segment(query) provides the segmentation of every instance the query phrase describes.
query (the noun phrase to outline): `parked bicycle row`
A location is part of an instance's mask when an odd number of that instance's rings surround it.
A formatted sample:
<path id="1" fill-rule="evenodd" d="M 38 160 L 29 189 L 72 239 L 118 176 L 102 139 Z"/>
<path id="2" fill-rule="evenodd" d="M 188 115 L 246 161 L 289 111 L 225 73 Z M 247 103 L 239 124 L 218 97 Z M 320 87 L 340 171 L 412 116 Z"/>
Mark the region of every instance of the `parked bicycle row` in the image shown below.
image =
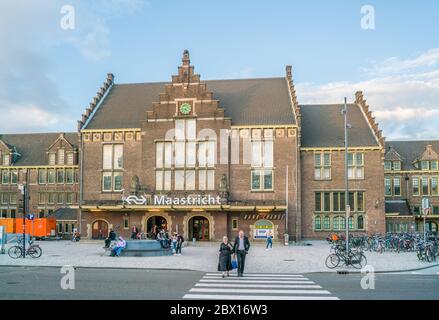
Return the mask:
<path id="1" fill-rule="evenodd" d="M 429 262 L 436 261 L 436 259 L 439 255 L 439 238 L 436 233 L 430 233 L 426 235 L 426 241 L 424 241 L 424 235 L 419 233 L 388 233 L 384 235 L 380 234 L 369 235 L 363 234 L 352 234 L 349 238 L 349 247 L 355 250 L 374 252 L 381 253 L 386 252 L 394 252 L 398 253 L 405 252 L 416 252 L 417 256 L 420 261 L 425 261 Z M 345 234 L 330 234 L 326 240 L 334 246 L 345 246 Z"/>

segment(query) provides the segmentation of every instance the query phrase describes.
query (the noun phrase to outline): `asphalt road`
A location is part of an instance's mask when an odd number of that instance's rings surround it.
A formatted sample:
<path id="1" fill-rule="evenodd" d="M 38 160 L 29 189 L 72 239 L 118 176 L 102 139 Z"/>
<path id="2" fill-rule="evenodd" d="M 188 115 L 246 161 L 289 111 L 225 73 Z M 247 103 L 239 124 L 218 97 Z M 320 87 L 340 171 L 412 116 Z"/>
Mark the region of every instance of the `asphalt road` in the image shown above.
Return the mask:
<path id="1" fill-rule="evenodd" d="M 195 271 L 111 269 L 90 269 L 80 268 L 75 270 L 75 290 L 62 290 L 61 285 L 61 280 L 64 275 L 59 268 L 45 267 L 0 267 L 0 299 L 83 299 L 88 300 L 149 299 L 161 300 L 174 299 L 181 299 L 206 273 Z M 425 272 L 421 274 L 412 273 L 402 274 L 376 274 L 374 289 L 365 290 L 361 288 L 361 274 L 349 274 L 343 275 L 324 273 L 313 273 L 304 275 L 339 299 L 347 299 L 439 299 L 439 275 L 435 272 Z"/>

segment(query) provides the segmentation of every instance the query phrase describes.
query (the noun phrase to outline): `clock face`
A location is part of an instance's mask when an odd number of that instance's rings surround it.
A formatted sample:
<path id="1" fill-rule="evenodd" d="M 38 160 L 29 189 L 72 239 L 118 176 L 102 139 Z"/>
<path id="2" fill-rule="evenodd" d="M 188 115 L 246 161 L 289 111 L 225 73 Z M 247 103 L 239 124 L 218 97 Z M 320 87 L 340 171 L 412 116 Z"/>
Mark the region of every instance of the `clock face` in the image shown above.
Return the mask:
<path id="1" fill-rule="evenodd" d="M 190 113 L 191 111 L 191 105 L 188 103 L 184 103 L 180 105 L 180 112 L 185 115 Z"/>

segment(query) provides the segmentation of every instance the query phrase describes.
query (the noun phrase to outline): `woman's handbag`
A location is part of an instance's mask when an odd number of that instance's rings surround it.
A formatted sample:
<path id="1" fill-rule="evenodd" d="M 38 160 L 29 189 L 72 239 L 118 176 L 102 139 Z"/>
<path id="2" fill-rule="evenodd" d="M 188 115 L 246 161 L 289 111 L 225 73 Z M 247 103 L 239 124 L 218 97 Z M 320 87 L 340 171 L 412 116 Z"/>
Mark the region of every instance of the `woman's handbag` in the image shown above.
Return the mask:
<path id="1" fill-rule="evenodd" d="M 232 271 L 234 269 L 237 269 L 238 265 L 237 260 L 236 259 L 232 259 L 231 263 L 232 267 Z"/>

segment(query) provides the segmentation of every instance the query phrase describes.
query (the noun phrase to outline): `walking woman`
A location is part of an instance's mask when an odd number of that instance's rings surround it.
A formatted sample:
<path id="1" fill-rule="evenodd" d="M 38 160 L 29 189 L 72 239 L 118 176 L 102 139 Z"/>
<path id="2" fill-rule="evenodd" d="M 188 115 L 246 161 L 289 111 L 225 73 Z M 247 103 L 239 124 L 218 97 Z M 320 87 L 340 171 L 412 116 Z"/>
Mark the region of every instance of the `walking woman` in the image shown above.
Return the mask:
<path id="1" fill-rule="evenodd" d="M 223 236 L 223 241 L 220 246 L 219 252 L 220 252 L 219 256 L 218 271 L 222 271 L 222 277 L 224 278 L 226 274 L 229 276 L 229 271 L 232 270 L 231 257 L 231 256 L 233 252 L 233 247 L 231 243 L 228 240 L 227 236 Z"/>

